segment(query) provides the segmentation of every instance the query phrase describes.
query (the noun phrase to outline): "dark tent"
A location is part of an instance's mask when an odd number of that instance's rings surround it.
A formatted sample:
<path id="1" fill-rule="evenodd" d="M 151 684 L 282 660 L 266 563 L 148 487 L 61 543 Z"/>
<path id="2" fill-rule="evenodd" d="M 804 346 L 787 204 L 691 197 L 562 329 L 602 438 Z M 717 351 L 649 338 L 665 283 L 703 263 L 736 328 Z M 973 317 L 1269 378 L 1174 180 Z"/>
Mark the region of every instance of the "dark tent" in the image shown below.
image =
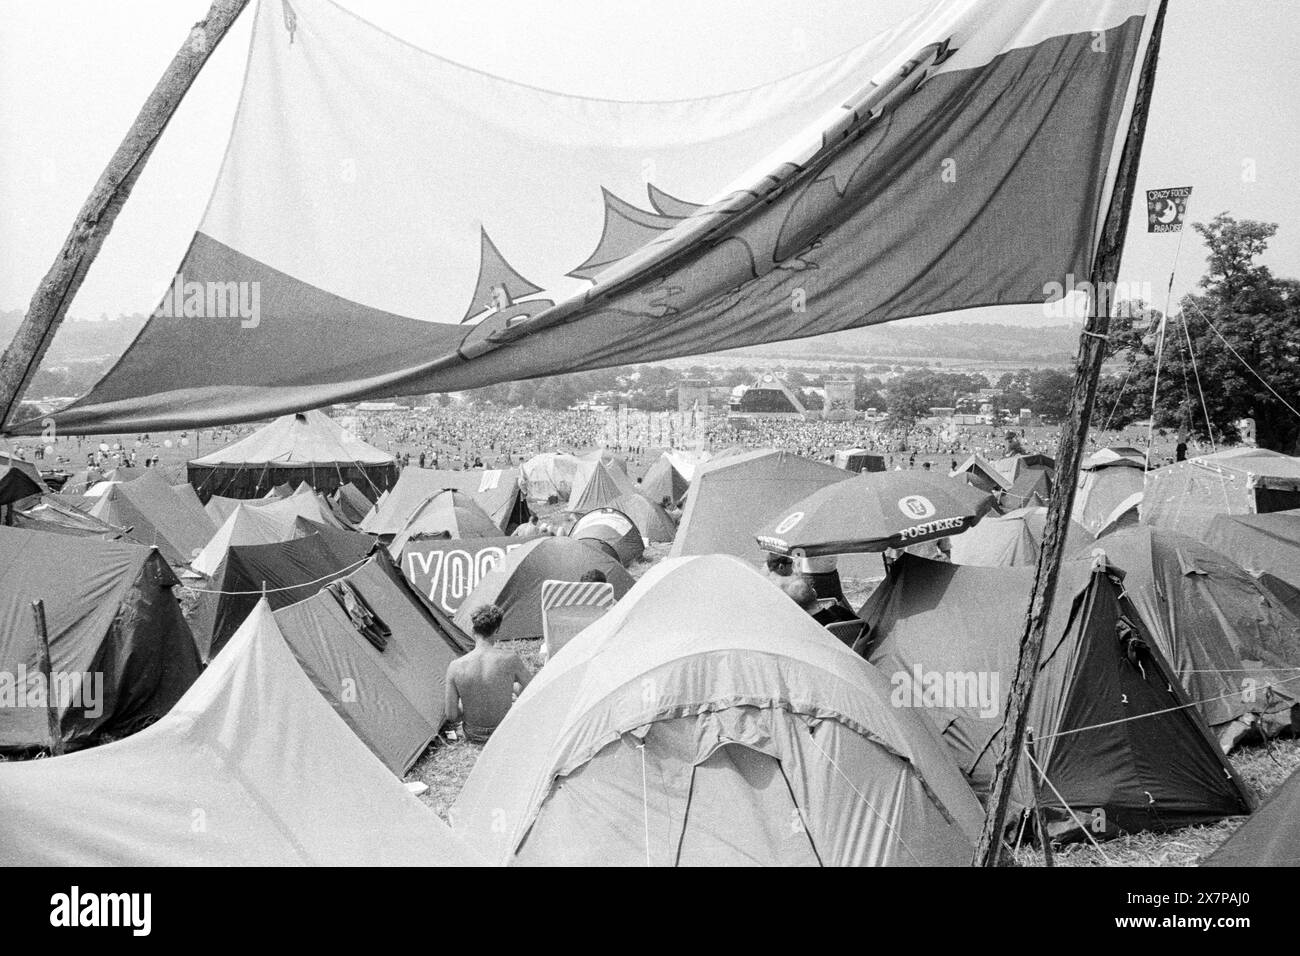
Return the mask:
<path id="1" fill-rule="evenodd" d="M 42 494 L 44 489 L 40 483 L 32 478 L 25 470 L 3 465 L 0 469 L 0 507 L 8 507 L 27 498 Z"/>
<path id="2" fill-rule="evenodd" d="M 1200 865 L 1216 867 L 1266 866 L 1291 867 L 1300 865 L 1300 770 L 1297 770 L 1275 791 L 1265 804 L 1207 859 Z"/>
<path id="3" fill-rule="evenodd" d="M 1149 526 L 1140 526 L 1112 533 L 1073 554 L 1079 559 L 1100 551 L 1125 572 L 1124 587 L 1150 635 L 1227 752 L 1253 727 L 1270 736 L 1290 727 L 1300 693 L 1300 621 L 1249 574 L 1224 555 L 1187 536 Z"/>
<path id="4" fill-rule="evenodd" d="M 40 701 L 49 700 L 39 667 L 32 601 L 43 600 L 50 644 L 53 687 L 64 745 L 71 750 L 133 733 L 165 714 L 198 676 L 200 665 L 191 634 L 172 589 L 178 580 L 156 550 L 121 541 L 109 542 L 0 527 L 0 751 L 20 751 L 49 746 L 46 709 Z"/>
<path id="5" fill-rule="evenodd" d="M 546 537 L 528 539 L 521 547 L 509 552 L 502 563 L 481 577 L 473 592 L 461 605 L 454 618 L 456 625 L 467 634 L 471 632 L 470 615 L 474 609 L 488 603 L 497 604 L 505 614 L 498 635 L 503 639 L 525 639 L 541 637 L 543 633 L 540 595 L 542 583 L 547 580 L 578 582 L 584 573 L 591 570 L 602 570 L 619 599 L 633 586 L 633 580 L 615 557 L 600 550 L 598 542 L 584 542 L 570 537 Z"/>
<path id="6" fill-rule="evenodd" d="M 1054 835 L 1064 835 L 1086 825 L 1095 835 L 1171 829 L 1248 812 L 1251 798 L 1222 754 L 1123 591 L 1122 574 L 1102 562 L 1070 562 L 1063 566 L 1027 720 L 1037 739 L 1038 760 L 1046 779 L 1035 790 L 1028 761 L 1022 759 L 1014 797 L 1023 809 L 1035 799 L 1046 809 Z M 978 794 L 988 793 L 1035 569 L 965 567 L 903 555 L 861 611 L 870 629 L 870 660 L 892 679 L 897 705 L 918 707 L 931 718 Z"/>
<path id="7" fill-rule="evenodd" d="M 1044 505 L 1050 500 L 1053 484 L 1052 473 L 1048 468 L 1030 467 L 1021 470 L 1009 489 L 1003 492 L 1000 497 L 1000 504 L 1004 511 Z"/>
<path id="8" fill-rule="evenodd" d="M 1300 590 L 1300 509 L 1261 514 L 1219 515 L 1212 519 L 1204 536 L 1205 543 L 1231 558 L 1252 574 L 1272 576 Z"/>
<path id="9" fill-rule="evenodd" d="M 56 494 L 46 494 L 37 502 L 24 509 L 16 509 L 13 515 L 13 526 L 38 531 L 82 537 L 95 537 L 105 540 L 117 540 L 126 536 L 127 529 L 108 524 L 90 515 L 88 506 L 78 503 L 67 496 Z"/>
<path id="10" fill-rule="evenodd" d="M 418 759 L 440 728 L 444 718 L 445 676 L 448 665 L 461 653 L 413 592 L 393 573 L 387 556 L 377 553 L 361 566 L 332 582 L 306 600 L 274 612 L 275 621 L 298 662 L 336 712 L 395 774 L 402 775 Z"/>
<path id="11" fill-rule="evenodd" d="M 369 512 L 372 506 L 372 502 L 361 489 L 351 482 L 347 482 L 340 486 L 330 499 L 337 515 L 353 527 L 357 527 Z"/>
<path id="12" fill-rule="evenodd" d="M 321 543 L 344 565 L 353 565 L 367 556 L 376 546 L 375 538 L 365 534 L 343 530 L 300 516 L 294 519 L 293 537 L 298 538 L 319 535 Z"/>

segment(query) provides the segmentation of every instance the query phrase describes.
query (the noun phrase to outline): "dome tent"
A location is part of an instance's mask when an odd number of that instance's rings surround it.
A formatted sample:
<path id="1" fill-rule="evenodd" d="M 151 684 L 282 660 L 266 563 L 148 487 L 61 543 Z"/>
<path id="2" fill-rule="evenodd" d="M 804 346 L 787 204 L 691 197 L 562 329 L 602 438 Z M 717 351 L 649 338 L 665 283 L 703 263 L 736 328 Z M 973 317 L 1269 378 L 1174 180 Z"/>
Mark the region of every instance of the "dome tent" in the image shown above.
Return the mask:
<path id="1" fill-rule="evenodd" d="M 644 553 L 645 546 L 640 532 L 636 524 L 629 516 L 613 507 L 603 507 L 585 513 L 575 521 L 568 531 L 568 536 L 580 540 L 590 540 L 599 541 L 609 545 L 624 567 L 628 567 Z"/>
<path id="2" fill-rule="evenodd" d="M 573 639 L 534 679 L 485 747 L 453 809 L 456 832 L 493 863 L 564 865 L 818 864 L 825 865 L 968 865 L 983 818 L 978 803 L 936 736 L 915 711 L 892 706 L 886 678 L 832 638 L 759 573 L 729 555 L 667 560 L 649 571 L 612 610 Z"/>
<path id="3" fill-rule="evenodd" d="M 472 633 L 471 614 L 475 608 L 491 602 L 500 607 L 504 615 L 498 635 L 501 639 L 540 638 L 543 634 L 540 598 L 541 584 L 547 580 L 577 581 L 589 570 L 600 570 L 614 589 L 616 597 L 621 597 L 631 588 L 633 581 L 615 557 L 591 544 L 573 538 L 546 536 L 529 540 L 521 547 L 509 552 L 501 563 L 479 579 L 478 584 L 457 611 L 453 622 L 466 634 Z"/>
<path id="4" fill-rule="evenodd" d="M 676 531 L 676 523 L 658 503 L 638 494 L 634 493 L 621 496 L 614 501 L 611 506 L 625 514 L 634 522 L 642 538 L 651 543 L 669 543 L 674 539 Z"/>
<path id="5" fill-rule="evenodd" d="M 272 489 L 285 485 L 296 486 L 305 481 L 319 493 L 329 495 L 350 481 L 369 496 L 391 487 L 399 475 L 394 457 L 358 439 L 323 412 L 314 410 L 279 417 L 241 440 L 188 463 L 188 479 L 204 502 L 213 495 L 245 499 L 262 497 Z"/>
<path id="6" fill-rule="evenodd" d="M 500 530 L 490 517 L 469 495 L 450 489 L 437 493 L 418 506 L 389 544 L 389 549 L 394 558 L 399 558 L 407 542 L 427 537 L 466 538 L 493 538 L 501 536 Z"/>

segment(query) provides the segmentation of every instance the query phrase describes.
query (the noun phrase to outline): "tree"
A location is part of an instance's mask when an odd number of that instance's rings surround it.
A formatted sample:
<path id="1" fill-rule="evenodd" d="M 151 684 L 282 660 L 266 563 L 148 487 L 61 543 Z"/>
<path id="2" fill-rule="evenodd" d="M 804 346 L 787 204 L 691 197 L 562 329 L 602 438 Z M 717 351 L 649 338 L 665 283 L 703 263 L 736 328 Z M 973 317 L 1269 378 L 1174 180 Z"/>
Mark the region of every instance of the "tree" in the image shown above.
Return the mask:
<path id="1" fill-rule="evenodd" d="M 1067 414 L 1074 377 L 1067 372 L 1059 369 L 1042 369 L 1034 372 L 1030 378 L 1029 387 L 1032 411 L 1041 417 L 1058 421 Z"/>
<path id="2" fill-rule="evenodd" d="M 1293 453 L 1300 438 L 1300 422 L 1278 396 L 1295 406 L 1300 390 L 1300 280 L 1275 278 L 1267 267 L 1256 263 L 1277 230 L 1276 224 L 1234 219 L 1225 213 L 1194 227 L 1209 247 L 1207 271 L 1198 284 L 1204 292 L 1183 297 L 1179 315 L 1166 321 L 1155 407 L 1151 405 L 1160 339 L 1160 314 L 1141 303 L 1125 303 L 1113 327 L 1113 348 L 1127 356 L 1127 385 L 1098 393 L 1099 426 L 1114 408 L 1113 427 L 1152 415 L 1156 427 L 1178 427 L 1198 436 L 1233 441 L 1238 440 L 1237 420 L 1253 418 L 1259 447 Z"/>

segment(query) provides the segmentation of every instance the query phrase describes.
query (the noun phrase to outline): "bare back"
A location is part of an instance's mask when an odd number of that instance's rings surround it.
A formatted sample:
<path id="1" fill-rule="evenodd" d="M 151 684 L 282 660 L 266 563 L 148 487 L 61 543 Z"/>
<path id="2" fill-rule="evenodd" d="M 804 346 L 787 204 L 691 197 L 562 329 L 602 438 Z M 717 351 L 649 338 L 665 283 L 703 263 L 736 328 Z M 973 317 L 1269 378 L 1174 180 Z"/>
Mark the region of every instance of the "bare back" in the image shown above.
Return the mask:
<path id="1" fill-rule="evenodd" d="M 466 734 L 472 740 L 487 737 L 504 718 L 512 703 L 515 683 L 525 687 L 531 676 L 523 662 L 513 651 L 495 646 L 479 646 L 450 665 L 448 669 L 448 692 L 458 695 Z"/>

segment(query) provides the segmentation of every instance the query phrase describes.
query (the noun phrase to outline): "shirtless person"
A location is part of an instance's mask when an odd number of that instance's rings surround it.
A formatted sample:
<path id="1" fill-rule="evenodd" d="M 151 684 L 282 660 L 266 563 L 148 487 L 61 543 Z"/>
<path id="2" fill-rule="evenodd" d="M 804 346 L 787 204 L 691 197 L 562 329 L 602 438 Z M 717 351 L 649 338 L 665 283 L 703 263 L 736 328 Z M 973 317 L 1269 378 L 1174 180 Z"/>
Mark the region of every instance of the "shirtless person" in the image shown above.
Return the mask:
<path id="1" fill-rule="evenodd" d="M 502 720 L 512 704 L 516 689 L 521 693 L 531 678 L 530 671 L 515 652 L 496 646 L 495 635 L 502 621 L 502 611 L 496 605 L 488 604 L 474 610 L 471 616 L 476 648 L 449 665 L 446 676 L 446 720 L 453 725 L 463 720 L 463 730 L 467 739 L 475 743 L 485 743 Z"/>

